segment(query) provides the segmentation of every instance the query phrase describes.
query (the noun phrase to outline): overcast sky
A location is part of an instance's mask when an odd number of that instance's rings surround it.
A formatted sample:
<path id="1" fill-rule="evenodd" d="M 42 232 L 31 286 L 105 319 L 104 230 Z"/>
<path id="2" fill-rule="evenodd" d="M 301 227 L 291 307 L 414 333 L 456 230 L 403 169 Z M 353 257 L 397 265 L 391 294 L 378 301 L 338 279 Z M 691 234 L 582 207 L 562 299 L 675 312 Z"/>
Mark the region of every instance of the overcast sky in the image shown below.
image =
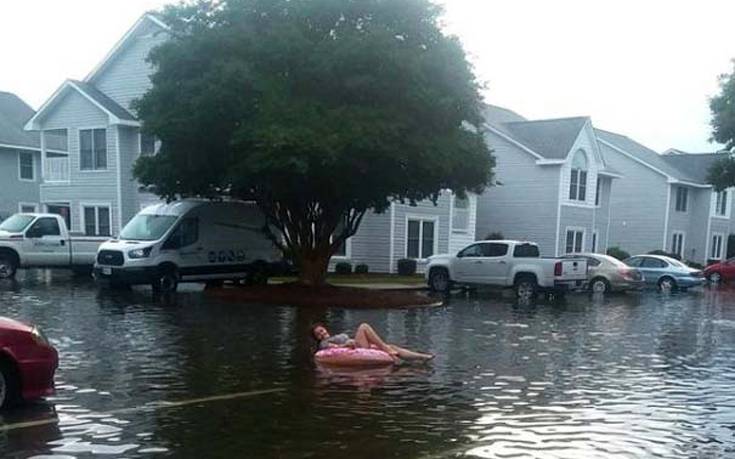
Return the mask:
<path id="1" fill-rule="evenodd" d="M 487 83 L 487 101 L 510 108 L 530 119 L 588 115 L 597 127 L 623 133 L 659 151 L 674 147 L 689 151 L 709 151 L 718 147 L 710 143 L 708 97 L 718 92 L 717 75 L 731 70 L 730 58 L 735 57 L 735 43 L 732 32 L 735 2 L 727 0 L 669 1 L 645 0 L 445 0 L 447 28 L 461 37 L 481 79 Z M 161 0 L 4 0 L 0 26 L 0 90 L 15 92 L 36 109 L 67 78 L 83 78 L 144 11 L 157 8 L 168 2 Z"/>

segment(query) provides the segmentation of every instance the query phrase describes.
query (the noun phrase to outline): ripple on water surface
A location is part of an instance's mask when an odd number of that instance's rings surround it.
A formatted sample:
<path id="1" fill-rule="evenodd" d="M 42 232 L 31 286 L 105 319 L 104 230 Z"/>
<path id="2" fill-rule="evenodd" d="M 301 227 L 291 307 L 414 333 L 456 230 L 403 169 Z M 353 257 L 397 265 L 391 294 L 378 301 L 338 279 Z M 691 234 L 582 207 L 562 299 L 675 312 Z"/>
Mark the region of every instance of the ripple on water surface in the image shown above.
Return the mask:
<path id="1" fill-rule="evenodd" d="M 6 432 L 0 439 L 0 457 L 35 457 L 238 457 L 246 450 L 251 457 L 331 457 L 335 452 L 350 457 L 535 457 L 539 458 L 652 457 L 726 457 L 735 454 L 735 357 L 735 293 L 709 290 L 665 297 L 654 293 L 614 296 L 602 301 L 571 295 L 565 302 L 520 306 L 491 293 L 456 299 L 443 308 L 395 311 L 297 310 L 292 308 L 219 304 L 193 288 L 179 295 L 173 305 L 152 302 L 148 291 L 104 292 L 85 281 L 37 271 L 12 284 L 0 284 L 0 301 L 6 315 L 40 324 L 60 352 L 61 363 L 57 377 L 58 394 L 47 401 L 3 414 Z M 326 321 L 334 331 L 351 330 L 362 321 L 370 322 L 391 341 L 438 354 L 432 365 L 350 372 L 311 367 L 308 325 L 317 320 Z M 202 398 L 274 388 L 281 392 L 222 400 Z M 23 423 L 30 427 L 6 429 Z"/>

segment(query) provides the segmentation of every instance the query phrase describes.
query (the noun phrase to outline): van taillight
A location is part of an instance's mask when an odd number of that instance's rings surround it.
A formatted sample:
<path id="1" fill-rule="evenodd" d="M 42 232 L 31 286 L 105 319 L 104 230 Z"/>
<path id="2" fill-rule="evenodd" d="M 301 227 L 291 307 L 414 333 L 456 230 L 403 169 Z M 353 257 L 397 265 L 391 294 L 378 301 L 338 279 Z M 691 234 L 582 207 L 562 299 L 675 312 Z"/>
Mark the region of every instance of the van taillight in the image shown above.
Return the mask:
<path id="1" fill-rule="evenodd" d="M 561 276 L 563 271 L 563 269 L 562 262 L 556 262 L 554 269 L 554 275 L 557 276 Z"/>

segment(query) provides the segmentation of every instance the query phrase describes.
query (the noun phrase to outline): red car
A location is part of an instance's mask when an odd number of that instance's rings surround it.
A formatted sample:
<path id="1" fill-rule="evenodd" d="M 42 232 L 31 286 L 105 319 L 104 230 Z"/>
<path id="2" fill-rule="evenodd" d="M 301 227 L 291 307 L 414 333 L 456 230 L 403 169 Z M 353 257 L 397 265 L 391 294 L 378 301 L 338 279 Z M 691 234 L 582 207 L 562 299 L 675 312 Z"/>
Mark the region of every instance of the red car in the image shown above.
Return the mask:
<path id="1" fill-rule="evenodd" d="M 8 318 L 0 317 L 0 408 L 6 407 L 16 402 L 40 398 L 54 393 L 54 374 L 58 364 L 58 354 L 38 328 Z"/>
<path id="2" fill-rule="evenodd" d="M 735 279 L 735 258 L 734 258 L 709 265 L 705 268 L 704 273 L 707 279 L 714 283 L 718 283 L 730 281 Z"/>

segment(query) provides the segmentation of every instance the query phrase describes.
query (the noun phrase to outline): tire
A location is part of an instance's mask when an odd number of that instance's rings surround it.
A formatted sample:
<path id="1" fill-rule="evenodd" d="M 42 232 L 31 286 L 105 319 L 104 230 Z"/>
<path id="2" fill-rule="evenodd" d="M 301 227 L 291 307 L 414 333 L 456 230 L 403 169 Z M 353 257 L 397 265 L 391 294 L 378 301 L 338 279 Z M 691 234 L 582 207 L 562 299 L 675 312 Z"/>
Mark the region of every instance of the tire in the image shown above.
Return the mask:
<path id="1" fill-rule="evenodd" d="M 16 258 L 10 253 L 0 253 L 0 280 L 5 279 L 13 279 L 17 272 L 18 264 Z"/>
<path id="2" fill-rule="evenodd" d="M 608 280 L 602 277 L 598 277 L 593 279 L 590 283 L 589 289 L 591 293 L 596 294 L 605 294 L 610 292 L 611 288 L 610 284 Z"/>
<path id="3" fill-rule="evenodd" d="M 17 372 L 14 366 L 7 360 L 4 359 L 0 361 L 0 409 L 6 409 L 15 405 L 20 401 L 20 386 Z"/>
<path id="4" fill-rule="evenodd" d="M 442 268 L 435 268 L 430 271 L 428 284 L 431 291 L 436 292 L 444 293 L 448 292 L 451 288 L 451 280 L 449 274 L 447 270 Z"/>
<path id="5" fill-rule="evenodd" d="M 163 266 L 159 268 L 159 273 L 157 277 L 153 282 L 152 285 L 154 292 L 162 294 L 168 294 L 175 293 L 177 289 L 179 281 L 179 277 L 178 270 L 173 266 Z"/>
<path id="6" fill-rule="evenodd" d="M 267 266 L 263 263 L 256 263 L 253 268 L 248 275 L 247 282 L 248 285 L 256 286 L 257 285 L 267 285 L 269 277 L 269 271 Z"/>
<path id="7" fill-rule="evenodd" d="M 661 292 L 673 292 L 677 290 L 677 286 L 676 281 L 672 278 L 668 276 L 665 276 L 658 280 L 658 287 Z"/>
<path id="8" fill-rule="evenodd" d="M 715 272 L 710 273 L 707 277 L 710 283 L 715 284 L 720 284 L 722 281 L 722 277 L 720 273 L 715 271 Z"/>
<path id="9" fill-rule="evenodd" d="M 538 290 L 538 286 L 535 278 L 528 276 L 524 276 L 517 279 L 514 285 L 514 289 L 517 299 L 530 300 L 535 298 Z"/>

